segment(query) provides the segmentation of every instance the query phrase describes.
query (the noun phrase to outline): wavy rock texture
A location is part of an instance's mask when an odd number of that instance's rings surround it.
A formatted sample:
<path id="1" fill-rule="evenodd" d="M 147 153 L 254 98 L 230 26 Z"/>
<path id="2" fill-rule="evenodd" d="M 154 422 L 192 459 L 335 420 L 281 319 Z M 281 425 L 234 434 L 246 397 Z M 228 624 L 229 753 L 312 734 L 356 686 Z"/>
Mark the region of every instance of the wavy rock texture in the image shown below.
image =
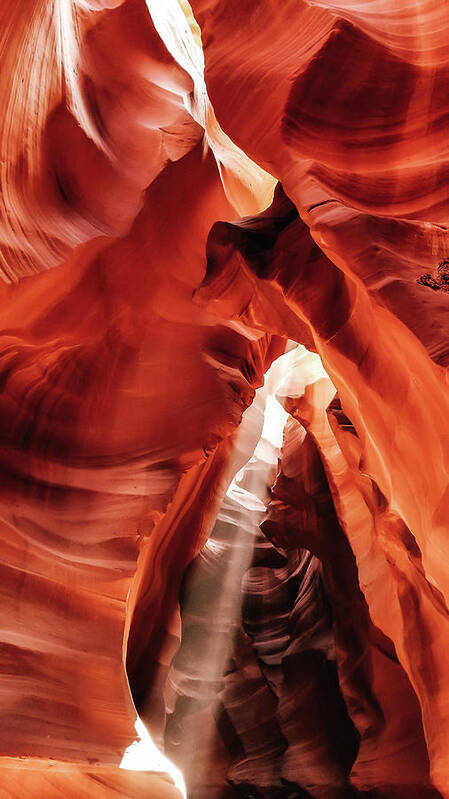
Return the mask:
<path id="1" fill-rule="evenodd" d="M 184 791 L 181 769 L 191 798 L 428 799 L 449 796 L 449 601 L 448 188 L 449 17 L 444 3 L 425 0 L 184 0 L 4 0 L 0 13 L 0 274 L 0 469 L 0 694 L 0 797 L 179 798 Z"/>
<path id="2" fill-rule="evenodd" d="M 448 398 L 444 372 L 430 360 L 419 342 L 387 311 L 368 299 L 319 249 L 287 199 L 279 191 L 272 209 L 256 221 L 249 220 L 236 225 L 216 225 L 208 243 L 210 272 L 198 295 L 205 301 L 211 298 L 216 310 L 280 332 L 288 320 L 288 335 L 300 337 L 293 318 L 282 313 L 282 301 L 289 312 L 296 309 L 301 325 L 307 320 L 322 358 L 340 393 L 341 402 L 354 426 L 357 437 L 344 431 L 345 454 L 350 466 L 337 458 L 332 476 L 332 493 L 337 492 L 334 481 L 350 484 L 350 473 L 359 485 L 361 503 L 357 503 L 354 490 L 347 513 L 355 515 L 366 530 L 353 538 L 348 527 L 346 531 L 361 569 L 362 555 L 369 550 L 373 532 L 386 560 L 397 567 L 387 595 L 383 578 L 376 599 L 367 591 L 371 579 L 364 578 L 363 585 L 374 621 L 392 640 L 399 652 L 398 656 L 420 700 L 433 777 L 443 791 L 446 785 L 445 702 L 447 677 L 439 649 L 447 634 L 447 609 L 442 589 L 445 583 L 445 568 L 431 556 L 425 519 L 433 516 L 433 534 L 444 548 L 445 480 L 445 420 L 437 415 L 432 417 L 417 410 L 425 391 L 431 407 L 437 398 L 436 413 L 443 413 Z M 314 423 L 314 400 L 323 415 L 332 395 L 319 378 L 316 400 L 300 372 L 300 419 L 307 425 Z M 424 426 L 442 460 L 430 455 L 427 475 L 416 465 L 412 471 L 414 434 L 417 424 Z M 416 660 L 405 652 L 410 645 L 416 653 L 418 645 L 409 625 L 422 629 L 421 654 Z M 398 331 L 396 351 L 384 340 L 389 324 Z M 400 345 L 410 344 L 408 361 L 399 362 Z M 337 493 L 337 509 L 343 520 L 343 498 Z M 392 597 L 397 595 L 398 615 L 393 617 Z M 326 298 L 333 311 L 332 317 L 325 315 Z M 430 673 L 436 674 L 433 687 L 427 677 Z M 401 425 L 393 423 L 393 407 Z"/>

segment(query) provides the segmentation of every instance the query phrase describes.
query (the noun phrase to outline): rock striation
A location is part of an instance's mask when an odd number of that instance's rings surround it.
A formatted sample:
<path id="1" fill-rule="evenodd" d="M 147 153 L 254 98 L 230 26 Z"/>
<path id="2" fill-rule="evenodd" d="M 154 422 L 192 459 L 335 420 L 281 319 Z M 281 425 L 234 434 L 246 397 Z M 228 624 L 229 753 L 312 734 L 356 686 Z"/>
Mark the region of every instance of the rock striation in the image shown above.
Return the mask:
<path id="1" fill-rule="evenodd" d="M 449 385 L 448 381 L 449 225 L 449 16 L 443 2 L 429 0 L 129 0 L 4 0 L 0 9 L 0 470 L 0 741 L 0 799 L 140 799 L 250 799 L 356 799 L 449 799 Z"/>

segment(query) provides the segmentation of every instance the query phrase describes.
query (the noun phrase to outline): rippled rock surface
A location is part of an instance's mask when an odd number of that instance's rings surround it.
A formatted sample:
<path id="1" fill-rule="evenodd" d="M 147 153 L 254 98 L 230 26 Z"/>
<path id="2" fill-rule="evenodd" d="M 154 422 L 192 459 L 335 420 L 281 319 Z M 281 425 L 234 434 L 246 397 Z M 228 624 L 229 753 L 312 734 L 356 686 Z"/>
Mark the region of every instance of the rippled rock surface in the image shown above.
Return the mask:
<path id="1" fill-rule="evenodd" d="M 108 798 L 271 799 L 428 799 L 449 798 L 449 380 L 448 314 L 449 310 L 449 15 L 445 3 L 430 0 L 29 0 L 3 0 L 0 10 L 0 469 L 0 694 L 0 796 L 6 799 Z"/>

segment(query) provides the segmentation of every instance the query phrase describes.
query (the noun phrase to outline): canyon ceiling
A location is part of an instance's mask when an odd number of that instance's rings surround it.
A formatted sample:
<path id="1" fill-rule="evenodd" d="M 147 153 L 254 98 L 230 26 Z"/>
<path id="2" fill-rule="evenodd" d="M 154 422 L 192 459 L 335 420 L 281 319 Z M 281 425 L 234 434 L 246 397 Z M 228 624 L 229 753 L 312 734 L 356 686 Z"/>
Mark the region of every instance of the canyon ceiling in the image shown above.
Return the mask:
<path id="1" fill-rule="evenodd" d="M 190 0 L 2 0 L 0 7 L 0 470 L 0 799 L 347 799 L 449 799 L 449 8 L 446 0 Z"/>

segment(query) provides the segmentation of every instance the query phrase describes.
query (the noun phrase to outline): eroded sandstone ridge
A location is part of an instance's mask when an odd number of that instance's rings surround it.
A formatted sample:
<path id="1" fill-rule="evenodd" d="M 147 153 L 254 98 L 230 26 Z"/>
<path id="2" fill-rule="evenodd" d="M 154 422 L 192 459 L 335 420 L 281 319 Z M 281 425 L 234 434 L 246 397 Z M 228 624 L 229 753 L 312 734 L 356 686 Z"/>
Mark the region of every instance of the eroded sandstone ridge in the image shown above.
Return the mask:
<path id="1" fill-rule="evenodd" d="M 449 254 L 449 11 L 443 0 L 226 0 L 3 0 L 0 7 L 0 315 L 0 540 L 0 799 L 181 799 L 230 799 L 234 797 L 344 799 L 449 799 L 449 401 L 448 368 Z"/>

